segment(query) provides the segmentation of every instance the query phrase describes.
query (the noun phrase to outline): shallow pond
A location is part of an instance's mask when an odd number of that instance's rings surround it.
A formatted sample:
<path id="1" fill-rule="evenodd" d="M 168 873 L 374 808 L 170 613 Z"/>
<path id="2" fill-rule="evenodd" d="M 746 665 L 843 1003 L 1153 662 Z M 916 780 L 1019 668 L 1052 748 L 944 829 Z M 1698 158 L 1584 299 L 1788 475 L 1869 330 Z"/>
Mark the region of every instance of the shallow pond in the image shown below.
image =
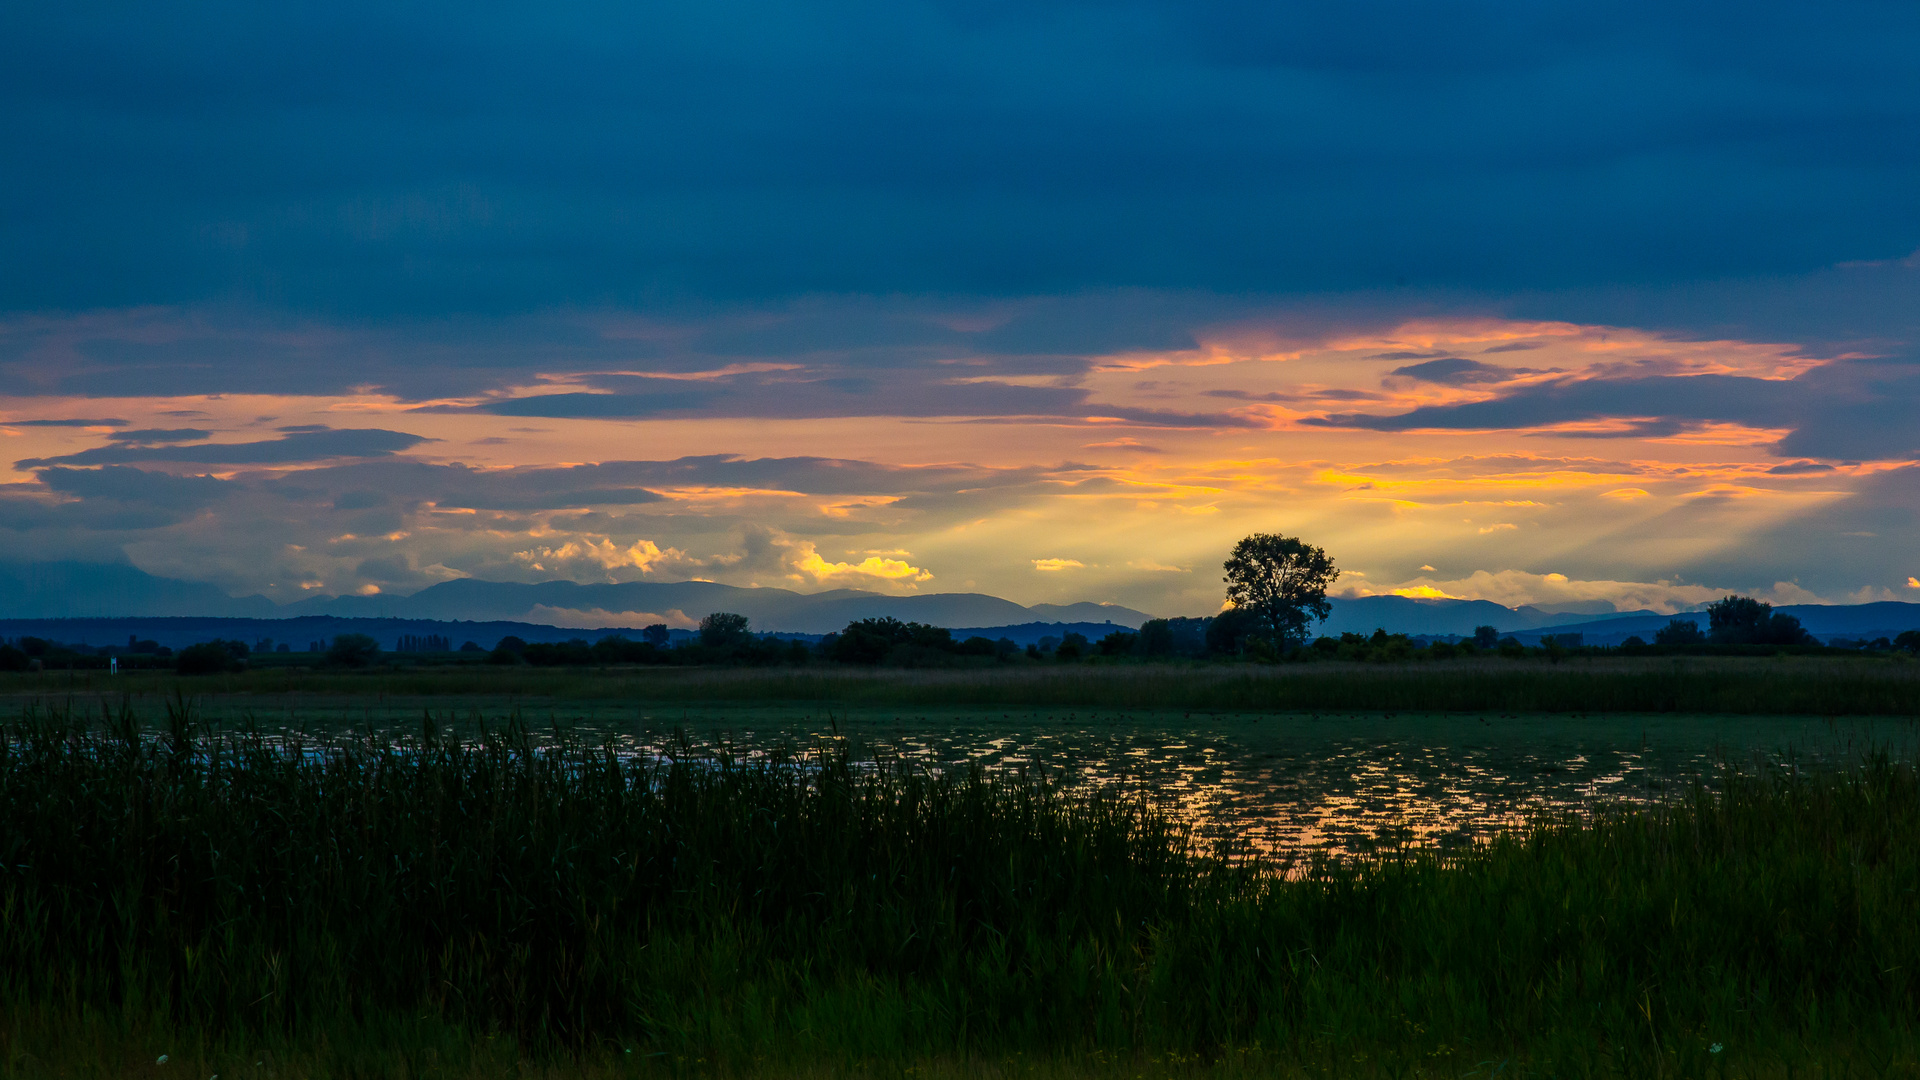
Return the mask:
<path id="1" fill-rule="evenodd" d="M 1454 845 L 1513 827 L 1539 814 L 1674 797 L 1724 767 L 1844 768 L 1874 749 L 1911 759 L 1920 745 L 1920 728 L 1907 720 L 1685 715 L 1449 714 L 1219 714 L 1175 712 L 925 710 L 646 706 L 580 702 L 302 697 L 215 699 L 200 702 L 198 714 L 221 727 L 250 720 L 264 729 L 299 729 L 322 736 L 348 728 L 417 733 L 427 712 L 455 732 L 517 716 L 537 733 L 565 730 L 642 755 L 661 753 L 681 734 L 699 747 L 726 743 L 747 754 L 824 739 L 849 739 L 865 753 L 901 756 L 942 768 L 975 764 L 990 770 L 1024 769 L 1070 787 L 1114 789 L 1145 796 L 1191 824 L 1204 842 L 1234 841 L 1280 859 L 1318 852 L 1363 853 L 1402 843 Z M 139 711 L 158 721 L 158 703 Z"/>
<path id="2" fill-rule="evenodd" d="M 1402 843 L 1453 845 L 1516 826 L 1541 813 L 1674 797 L 1726 767 L 1836 768 L 1855 763 L 1870 749 L 1912 758 L 1917 730 L 1910 722 L 1701 716 L 1226 715 L 1138 713 L 872 713 L 809 717 L 686 714 L 672 719 L 698 738 L 728 738 L 748 748 L 806 736 L 844 736 L 882 751 L 945 765 L 975 763 L 990 769 L 1025 769 L 1071 786 L 1117 788 L 1148 797 L 1189 822 L 1203 839 L 1242 841 L 1271 856 L 1302 856 L 1317 849 L 1356 854 Z M 621 734 L 631 746 L 657 747 L 661 738 L 651 729 Z"/>

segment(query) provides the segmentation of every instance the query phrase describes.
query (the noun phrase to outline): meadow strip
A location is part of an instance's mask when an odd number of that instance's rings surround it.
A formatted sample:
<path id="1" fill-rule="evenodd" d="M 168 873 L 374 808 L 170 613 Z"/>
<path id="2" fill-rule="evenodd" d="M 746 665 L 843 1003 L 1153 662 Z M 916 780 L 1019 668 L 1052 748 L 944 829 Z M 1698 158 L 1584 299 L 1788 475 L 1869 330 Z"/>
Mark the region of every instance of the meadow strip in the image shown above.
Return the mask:
<path id="1" fill-rule="evenodd" d="M 563 700 L 624 700 L 638 703 L 815 704 L 843 706 L 1182 709 L 1234 712 L 1581 712 L 1860 716 L 1920 716 L 1920 663 L 1904 658 L 1609 658 L 1562 661 L 1482 659 L 1377 664 L 1329 662 L 1295 664 L 1090 662 L 975 666 L 950 669 L 886 669 L 821 664 L 756 668 L 393 668 L 363 672 L 281 669 L 198 677 L 142 672 L 113 677 L 89 672 L 0 676 L 0 695 L 21 698 L 72 695 L 297 695 L 435 697 L 498 696 Z"/>

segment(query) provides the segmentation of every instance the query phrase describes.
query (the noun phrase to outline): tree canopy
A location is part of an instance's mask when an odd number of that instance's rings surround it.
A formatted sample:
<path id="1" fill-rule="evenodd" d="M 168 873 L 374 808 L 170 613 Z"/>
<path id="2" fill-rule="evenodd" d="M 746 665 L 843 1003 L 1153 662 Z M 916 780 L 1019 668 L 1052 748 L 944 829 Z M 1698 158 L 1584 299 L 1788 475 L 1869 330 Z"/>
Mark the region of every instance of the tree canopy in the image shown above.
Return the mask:
<path id="1" fill-rule="evenodd" d="M 1704 643 L 1707 639 L 1705 634 L 1700 631 L 1696 620 L 1675 618 L 1670 620 L 1667 626 L 1659 630 L 1655 636 L 1655 643 L 1662 645 L 1687 645 Z"/>
<path id="2" fill-rule="evenodd" d="M 1331 558 L 1320 548 L 1293 537 L 1258 532 L 1241 539 L 1224 564 L 1227 599 L 1234 609 L 1247 612 L 1256 624 L 1254 631 L 1268 637 L 1276 646 L 1301 643 L 1307 637 L 1310 620 L 1326 620 L 1332 609 L 1325 592 L 1339 574 Z"/>
<path id="3" fill-rule="evenodd" d="M 704 617 L 699 624 L 699 637 L 702 645 L 712 648 L 729 647 L 741 644 L 751 639 L 750 624 L 747 616 L 735 613 L 715 612 Z"/>
<path id="4" fill-rule="evenodd" d="M 368 667 L 376 661 L 380 652 L 380 646 L 374 638 L 365 634 L 349 633 L 336 636 L 325 654 L 325 662 L 331 666 L 352 667 Z"/>
<path id="5" fill-rule="evenodd" d="M 1708 605 L 1711 641 L 1723 644 L 1771 644 L 1788 645 L 1805 643 L 1811 640 L 1798 619 L 1791 615 L 1773 612 L 1770 604 L 1746 596 L 1728 595 L 1721 600 Z"/>
<path id="6" fill-rule="evenodd" d="M 214 640 L 187 646 L 178 653 L 175 660 L 176 670 L 183 674 L 211 674 L 244 669 L 250 652 L 249 647 L 241 641 Z"/>

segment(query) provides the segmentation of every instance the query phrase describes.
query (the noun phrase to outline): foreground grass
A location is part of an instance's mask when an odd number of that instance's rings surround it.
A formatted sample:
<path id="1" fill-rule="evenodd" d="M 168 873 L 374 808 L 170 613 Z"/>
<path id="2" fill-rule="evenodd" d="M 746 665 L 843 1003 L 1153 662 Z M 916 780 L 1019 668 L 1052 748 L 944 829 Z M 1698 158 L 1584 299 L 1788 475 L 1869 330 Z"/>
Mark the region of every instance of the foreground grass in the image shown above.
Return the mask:
<path id="1" fill-rule="evenodd" d="M 281 695 L 356 697 L 506 697 L 670 703 L 810 703 L 847 706 L 1101 708 L 1237 711 L 1582 712 L 1920 716 L 1920 663 L 1907 658 L 1721 657 L 1605 657 L 1550 661 L 1489 658 L 1385 664 L 1329 663 L 1296 664 L 1083 662 L 974 667 L 954 670 L 871 669 L 826 665 L 762 668 L 391 668 L 357 672 L 281 668 L 218 676 L 184 677 L 166 673 L 53 672 L 0 676 L 0 695 L 20 698 L 68 695 Z"/>
<path id="2" fill-rule="evenodd" d="M 1551 823 L 1464 853 L 1275 869 L 1213 856 L 1145 806 L 1104 798 L 1070 799 L 1020 780 L 861 762 L 830 746 L 792 757 L 631 761 L 585 744 L 540 752 L 520 730 L 455 744 L 427 728 L 414 741 L 302 744 L 203 732 L 182 709 L 155 739 L 123 712 L 102 728 L 31 715 L 12 725 L 0 751 L 0 1067 L 13 1075 L 794 1075 L 983 1076 L 1780 1074 L 1911 1069 L 1920 1031 L 1920 774 L 1881 760 L 1837 776 L 1733 775 L 1668 807 Z"/>
<path id="3" fill-rule="evenodd" d="M 1601 1052 L 1548 1064 L 1522 1057 L 1473 1058 L 1442 1047 L 1429 1053 L 1376 1051 L 1325 1040 L 1308 1057 L 1249 1046 L 1207 1056 L 1173 1052 L 982 1055 L 885 1061 L 762 1058 L 735 1062 L 597 1051 L 531 1058 L 507 1038 L 479 1038 L 451 1029 L 413 1025 L 397 1040 L 395 1030 L 358 1029 L 317 1048 L 284 1044 L 192 1046 L 160 1063 L 151 1047 L 180 1044 L 177 1036 L 152 1030 L 135 1033 L 99 1024 L 34 1030 L 37 1037 L 52 1036 L 48 1055 L 17 1049 L 0 1067 L 0 1075 L 26 1077 L 133 1077 L 169 1080 L 185 1077 L 349 1078 L 386 1077 L 444 1080 L 530 1080 L 712 1077 L 807 1080 L 1213 1080 L 1356 1077 L 1401 1080 L 1553 1076 L 1748 1077 L 1787 1080 L 1920 1076 L 1920 1065 L 1910 1048 L 1889 1052 L 1883 1039 L 1854 1039 L 1817 1042 L 1772 1038 L 1763 1049 L 1680 1052 L 1628 1060 Z"/>

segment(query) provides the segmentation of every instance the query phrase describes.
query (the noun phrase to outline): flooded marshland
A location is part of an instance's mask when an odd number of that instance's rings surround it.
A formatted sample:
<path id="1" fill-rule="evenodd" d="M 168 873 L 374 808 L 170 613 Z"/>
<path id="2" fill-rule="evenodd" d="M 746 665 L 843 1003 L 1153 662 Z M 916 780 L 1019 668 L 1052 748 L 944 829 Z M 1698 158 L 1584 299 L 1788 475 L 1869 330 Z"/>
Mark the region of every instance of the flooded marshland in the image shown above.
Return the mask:
<path id="1" fill-rule="evenodd" d="M 1215 713 L 1182 711 L 831 708 L 622 704 L 618 702 L 290 695 L 280 699 L 248 695 L 200 699 L 191 705 L 197 722 L 231 731 L 251 725 L 270 735 L 297 734 L 316 744 L 354 731 L 417 738 L 426 724 L 456 737 L 517 721 L 540 742 L 572 739 L 644 758 L 725 752 L 746 758 L 844 741 L 862 756 L 904 759 L 935 770 L 976 767 L 992 772 L 1023 772 L 1070 791 L 1105 790 L 1147 800 L 1191 827 L 1205 848 L 1223 843 L 1278 859 L 1375 853 L 1404 845 L 1451 847 L 1483 839 L 1541 817 L 1675 797 L 1726 769 L 1829 769 L 1855 763 L 1872 751 L 1910 760 L 1920 727 L 1902 719 L 1650 714 Z M 131 705 L 149 727 L 161 724 L 164 702 Z M 34 708 L 115 709 L 109 702 L 47 702 Z"/>

